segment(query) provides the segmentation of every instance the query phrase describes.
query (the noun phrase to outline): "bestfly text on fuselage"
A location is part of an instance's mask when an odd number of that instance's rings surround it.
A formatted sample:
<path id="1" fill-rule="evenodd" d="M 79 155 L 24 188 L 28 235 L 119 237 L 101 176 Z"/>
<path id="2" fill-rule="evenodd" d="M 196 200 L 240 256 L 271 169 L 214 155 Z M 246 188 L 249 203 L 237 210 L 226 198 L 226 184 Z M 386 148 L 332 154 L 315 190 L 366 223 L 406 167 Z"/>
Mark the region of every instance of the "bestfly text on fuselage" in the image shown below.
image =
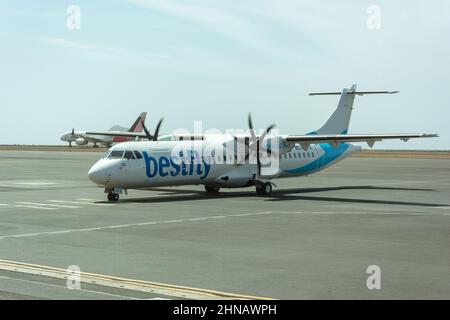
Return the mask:
<path id="1" fill-rule="evenodd" d="M 159 155 L 153 156 L 150 152 L 146 151 L 142 152 L 145 163 L 145 173 L 148 178 L 153 178 L 157 176 L 161 177 L 165 177 L 169 175 L 173 177 L 180 176 L 191 176 L 195 175 L 199 176 L 201 180 L 205 179 L 208 175 L 210 171 L 211 165 L 201 157 L 200 161 L 192 151 L 188 159 L 182 156 L 170 155 L 171 156 Z"/>

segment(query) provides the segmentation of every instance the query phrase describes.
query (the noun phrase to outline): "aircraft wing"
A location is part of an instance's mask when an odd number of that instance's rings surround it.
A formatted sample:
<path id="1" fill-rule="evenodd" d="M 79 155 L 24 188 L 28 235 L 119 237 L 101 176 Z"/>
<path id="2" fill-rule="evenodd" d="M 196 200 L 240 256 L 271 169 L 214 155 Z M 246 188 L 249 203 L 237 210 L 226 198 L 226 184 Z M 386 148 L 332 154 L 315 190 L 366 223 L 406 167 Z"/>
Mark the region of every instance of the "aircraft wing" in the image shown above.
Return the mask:
<path id="1" fill-rule="evenodd" d="M 404 134 L 319 134 L 297 135 L 289 135 L 284 137 L 285 142 L 291 142 L 298 143 L 303 146 L 307 147 L 313 143 L 329 143 L 335 146 L 339 145 L 339 143 L 350 142 L 367 142 L 370 147 L 372 147 L 376 141 L 380 141 L 386 139 L 400 139 L 406 142 L 407 141 L 412 138 L 427 138 L 438 137 L 438 134 L 410 133 Z"/>
<path id="2" fill-rule="evenodd" d="M 90 132 L 86 132 L 86 134 L 93 135 L 111 136 L 130 137 L 140 137 L 145 138 L 148 136 L 144 133 L 140 132 L 136 132 L 116 131 L 106 131 L 100 132 L 88 131 Z"/>

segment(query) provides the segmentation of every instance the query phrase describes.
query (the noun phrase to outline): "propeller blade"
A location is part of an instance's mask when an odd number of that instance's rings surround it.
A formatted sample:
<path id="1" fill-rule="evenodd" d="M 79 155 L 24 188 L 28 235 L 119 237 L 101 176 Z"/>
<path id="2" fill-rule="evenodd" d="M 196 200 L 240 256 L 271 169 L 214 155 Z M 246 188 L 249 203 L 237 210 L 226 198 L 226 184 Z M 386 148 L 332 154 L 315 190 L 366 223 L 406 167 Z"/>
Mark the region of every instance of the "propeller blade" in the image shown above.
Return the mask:
<path id="1" fill-rule="evenodd" d="M 142 123 L 143 128 L 148 140 L 149 140 L 149 141 L 153 139 L 152 135 L 150 133 L 147 129 L 144 123 Z"/>
<path id="2" fill-rule="evenodd" d="M 248 116 L 248 125 L 251 130 L 253 130 L 253 126 L 251 117 L 251 113 L 249 111 Z"/>
<path id="3" fill-rule="evenodd" d="M 74 134 L 74 127 L 71 132 L 72 137 Z"/>
<path id="4" fill-rule="evenodd" d="M 157 141 L 158 139 L 160 127 L 164 119 L 165 118 L 161 118 L 157 124 L 153 138 L 153 141 Z"/>
<path id="5" fill-rule="evenodd" d="M 266 130 L 258 137 L 256 137 L 255 132 L 252 121 L 251 114 L 250 112 L 248 115 L 248 124 L 250 131 L 252 144 L 249 147 L 255 144 L 256 144 L 256 155 L 257 167 L 257 171 L 255 175 L 255 179 L 258 180 L 260 179 L 261 171 L 260 151 L 261 149 L 266 151 L 268 155 L 271 155 L 272 153 L 276 154 L 276 152 L 272 152 L 272 150 L 266 148 L 261 145 L 261 143 L 270 132 L 277 125 L 273 124 L 272 124 L 266 128 Z M 250 156 L 250 152 L 251 153 L 255 152 L 249 148 L 249 152 L 245 155 L 245 160 L 248 160 Z"/>
<path id="6" fill-rule="evenodd" d="M 274 124 L 270 125 L 263 133 L 259 138 L 260 141 L 263 141 L 265 137 L 276 125 Z"/>
<path id="7" fill-rule="evenodd" d="M 251 117 L 251 113 L 249 113 L 248 116 L 248 124 L 250 131 L 252 141 L 253 140 L 257 139 L 256 138 L 254 131 L 254 130 Z"/>
<path id="8" fill-rule="evenodd" d="M 260 153 L 260 141 L 258 138 L 257 143 L 256 157 L 257 159 L 257 171 L 256 180 L 259 180 L 259 178 L 261 174 L 261 170 Z"/>
<path id="9" fill-rule="evenodd" d="M 269 134 L 271 130 L 275 127 L 275 124 L 272 124 L 263 132 L 257 140 L 257 177 L 258 181 L 261 174 L 261 167 L 260 156 L 261 142 L 263 141 L 267 134 Z"/>
<path id="10" fill-rule="evenodd" d="M 262 145 L 260 148 L 261 150 L 266 152 L 268 156 L 269 154 L 269 157 L 272 153 L 272 150 L 264 147 Z M 274 153 L 275 155 L 275 152 Z"/>

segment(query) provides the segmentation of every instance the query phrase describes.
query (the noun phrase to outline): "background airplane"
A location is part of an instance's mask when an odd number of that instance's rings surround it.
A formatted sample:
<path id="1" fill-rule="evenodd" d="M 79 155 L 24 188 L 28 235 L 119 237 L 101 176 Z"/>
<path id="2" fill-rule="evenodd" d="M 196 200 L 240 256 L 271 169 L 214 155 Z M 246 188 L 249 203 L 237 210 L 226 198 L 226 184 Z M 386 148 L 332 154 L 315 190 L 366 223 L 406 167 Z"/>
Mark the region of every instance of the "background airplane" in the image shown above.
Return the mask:
<path id="1" fill-rule="evenodd" d="M 92 134 L 88 132 L 84 131 L 75 131 L 73 128 L 71 132 L 67 132 L 62 135 L 60 139 L 65 142 L 68 142 L 70 147 L 72 146 L 72 142 L 74 142 L 78 145 L 86 145 L 89 143 L 93 143 L 93 147 L 98 147 L 98 144 L 108 146 L 106 147 L 111 147 L 112 144 L 132 140 L 136 136 L 130 137 L 126 137 L 122 135 L 125 133 L 137 133 L 142 132 L 145 121 L 147 113 L 143 111 L 128 130 L 128 132 L 126 128 L 119 126 L 113 126 L 110 130 L 105 132 L 108 135 L 100 134 Z M 110 132 L 115 132 L 119 135 L 111 135 Z"/>
<path id="2" fill-rule="evenodd" d="M 200 139 L 187 140 L 178 136 L 158 136 L 160 121 L 153 136 L 143 127 L 149 141 L 129 142 L 118 144 L 111 148 L 104 157 L 92 166 L 88 173 L 90 180 L 100 186 L 104 187 L 110 201 L 117 201 L 122 190 L 133 189 L 142 189 L 161 186 L 204 185 L 207 192 L 218 192 L 220 188 L 231 188 L 255 186 L 256 194 L 267 195 L 272 193 L 273 179 L 308 175 L 319 171 L 347 157 L 351 154 L 361 150 L 361 146 L 356 146 L 348 142 L 367 142 L 371 148 L 376 141 L 387 139 L 400 139 L 406 142 L 412 138 L 421 138 L 436 137 L 436 134 L 411 133 L 403 134 L 347 134 L 355 95 L 376 94 L 393 94 L 397 91 L 356 91 L 356 85 L 338 92 L 314 93 L 310 95 L 341 95 L 337 108 L 325 124 L 318 130 L 302 135 L 270 135 L 275 125 L 271 125 L 260 134 L 256 134 L 249 114 L 248 122 L 250 134 L 237 136 L 228 134 L 205 135 Z M 267 157 L 276 160 L 276 166 L 266 170 Z M 275 140 L 277 148 L 271 143 Z M 238 144 L 244 144 L 239 149 Z M 135 136 L 142 137 L 142 133 Z M 131 135 L 126 133 L 127 138 Z"/>

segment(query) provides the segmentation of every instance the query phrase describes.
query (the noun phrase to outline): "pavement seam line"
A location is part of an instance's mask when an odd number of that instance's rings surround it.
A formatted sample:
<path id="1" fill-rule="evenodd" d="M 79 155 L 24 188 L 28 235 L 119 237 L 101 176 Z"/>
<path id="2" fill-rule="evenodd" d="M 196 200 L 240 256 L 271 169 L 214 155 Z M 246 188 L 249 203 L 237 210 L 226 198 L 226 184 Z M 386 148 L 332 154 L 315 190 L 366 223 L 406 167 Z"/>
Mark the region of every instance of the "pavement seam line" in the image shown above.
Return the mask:
<path id="1" fill-rule="evenodd" d="M 127 284 L 138 287 L 140 286 L 149 288 L 150 289 L 161 289 L 174 291 L 178 293 L 192 294 L 202 296 L 201 298 L 210 297 L 214 299 L 224 299 L 224 298 L 252 300 L 258 299 L 267 300 L 272 299 L 270 298 L 246 295 L 219 291 L 215 290 L 205 289 L 183 286 L 140 280 L 131 279 L 85 272 L 80 272 L 81 279 L 88 283 L 94 283 L 91 281 L 86 281 L 86 279 L 102 280 L 106 282 L 117 282 L 123 284 Z M 38 273 L 41 272 L 53 273 L 56 278 L 66 278 L 70 275 L 65 269 L 41 265 L 18 262 L 7 260 L 0 260 L 0 269 L 19 272 L 37 274 L 37 275 L 46 276 Z M 179 294 L 175 296 L 182 297 L 185 296 Z M 162 295 L 174 296 L 166 293 Z M 99 283 L 94 281 L 97 285 L 103 285 Z M 144 290 L 134 289 L 137 290 L 142 291 Z"/>

